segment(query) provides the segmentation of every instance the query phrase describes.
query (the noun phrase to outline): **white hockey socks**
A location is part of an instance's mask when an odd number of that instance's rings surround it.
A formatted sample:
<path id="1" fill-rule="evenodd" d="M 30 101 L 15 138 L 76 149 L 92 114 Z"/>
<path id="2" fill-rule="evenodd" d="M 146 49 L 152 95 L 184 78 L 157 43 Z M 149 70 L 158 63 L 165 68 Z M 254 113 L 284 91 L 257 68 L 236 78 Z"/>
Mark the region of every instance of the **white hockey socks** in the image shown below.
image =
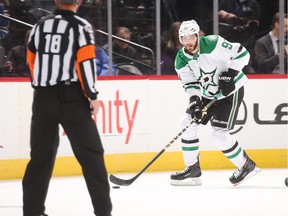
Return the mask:
<path id="1" fill-rule="evenodd" d="M 184 160 L 184 162 L 186 166 L 190 166 L 194 164 L 198 161 L 197 157 L 199 153 L 199 140 L 197 139 L 193 140 L 189 140 L 181 139 L 182 145 L 182 152 Z"/>
<path id="2" fill-rule="evenodd" d="M 244 156 L 244 152 L 243 150 L 236 140 L 234 140 L 232 136 L 230 134 L 228 129 L 220 128 L 216 127 L 212 127 L 212 133 L 213 141 L 223 153 L 236 167 L 240 168 L 244 165 L 246 161 L 246 157 Z"/>

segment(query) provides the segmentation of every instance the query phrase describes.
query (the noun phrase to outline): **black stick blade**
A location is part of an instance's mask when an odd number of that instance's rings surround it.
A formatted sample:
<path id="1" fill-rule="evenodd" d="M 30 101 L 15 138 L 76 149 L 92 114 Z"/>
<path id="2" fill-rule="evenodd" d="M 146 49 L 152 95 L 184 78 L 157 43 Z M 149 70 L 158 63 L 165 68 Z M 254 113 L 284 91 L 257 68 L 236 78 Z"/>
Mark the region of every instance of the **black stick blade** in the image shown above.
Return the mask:
<path id="1" fill-rule="evenodd" d="M 121 179 L 111 174 L 109 177 L 110 181 L 114 184 L 121 186 L 127 186 L 131 185 L 134 181 L 135 180 L 134 178 L 127 180 Z"/>

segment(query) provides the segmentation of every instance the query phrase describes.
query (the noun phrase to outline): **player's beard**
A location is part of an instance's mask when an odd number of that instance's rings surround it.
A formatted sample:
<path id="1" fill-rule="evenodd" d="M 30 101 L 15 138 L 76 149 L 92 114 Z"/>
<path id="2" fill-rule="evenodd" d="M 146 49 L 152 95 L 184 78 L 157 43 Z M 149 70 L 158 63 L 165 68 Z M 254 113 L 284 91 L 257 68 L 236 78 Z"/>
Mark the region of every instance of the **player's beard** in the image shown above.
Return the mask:
<path id="1" fill-rule="evenodd" d="M 186 50 L 188 54 L 192 55 L 198 52 L 198 39 L 194 45 L 190 44 L 188 44 L 185 46 L 185 50 Z"/>

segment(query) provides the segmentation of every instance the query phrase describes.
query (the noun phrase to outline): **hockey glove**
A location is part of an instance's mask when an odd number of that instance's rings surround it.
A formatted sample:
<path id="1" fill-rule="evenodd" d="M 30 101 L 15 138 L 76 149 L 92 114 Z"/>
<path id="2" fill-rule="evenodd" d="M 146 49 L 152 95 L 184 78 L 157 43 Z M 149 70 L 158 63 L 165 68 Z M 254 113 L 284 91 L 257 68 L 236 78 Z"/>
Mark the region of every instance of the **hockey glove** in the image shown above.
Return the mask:
<path id="1" fill-rule="evenodd" d="M 202 102 L 198 96 L 194 96 L 190 97 L 190 103 L 188 109 L 187 108 L 186 113 L 190 114 L 192 119 L 195 117 L 198 122 L 201 122 L 202 116 L 203 118 L 202 111 Z"/>
<path id="2" fill-rule="evenodd" d="M 233 90 L 234 92 L 235 86 L 234 79 L 235 77 L 238 73 L 238 71 L 231 69 L 227 70 L 229 71 L 222 72 L 219 76 L 219 89 L 222 93 L 225 96 L 229 95 Z"/>

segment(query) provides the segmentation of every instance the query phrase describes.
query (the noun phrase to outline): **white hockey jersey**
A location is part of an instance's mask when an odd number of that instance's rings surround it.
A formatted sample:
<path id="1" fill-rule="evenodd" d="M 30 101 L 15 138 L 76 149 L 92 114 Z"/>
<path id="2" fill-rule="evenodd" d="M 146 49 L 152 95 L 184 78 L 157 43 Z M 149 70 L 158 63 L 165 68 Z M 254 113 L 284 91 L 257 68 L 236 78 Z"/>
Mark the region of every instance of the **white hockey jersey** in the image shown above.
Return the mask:
<path id="1" fill-rule="evenodd" d="M 185 52 L 184 48 L 178 51 L 175 61 L 175 68 L 186 92 L 188 93 L 189 97 L 196 95 L 200 97 L 204 97 L 211 100 L 219 91 L 218 82 L 218 76 L 224 71 L 228 71 L 229 68 L 239 71 L 238 75 L 234 78 L 235 86 L 234 93 L 247 82 L 247 77 L 242 71 L 243 67 L 248 64 L 250 56 L 249 52 L 240 43 L 232 43 L 217 35 L 211 35 L 207 36 L 199 37 L 200 49 L 197 54 L 191 55 Z"/>

